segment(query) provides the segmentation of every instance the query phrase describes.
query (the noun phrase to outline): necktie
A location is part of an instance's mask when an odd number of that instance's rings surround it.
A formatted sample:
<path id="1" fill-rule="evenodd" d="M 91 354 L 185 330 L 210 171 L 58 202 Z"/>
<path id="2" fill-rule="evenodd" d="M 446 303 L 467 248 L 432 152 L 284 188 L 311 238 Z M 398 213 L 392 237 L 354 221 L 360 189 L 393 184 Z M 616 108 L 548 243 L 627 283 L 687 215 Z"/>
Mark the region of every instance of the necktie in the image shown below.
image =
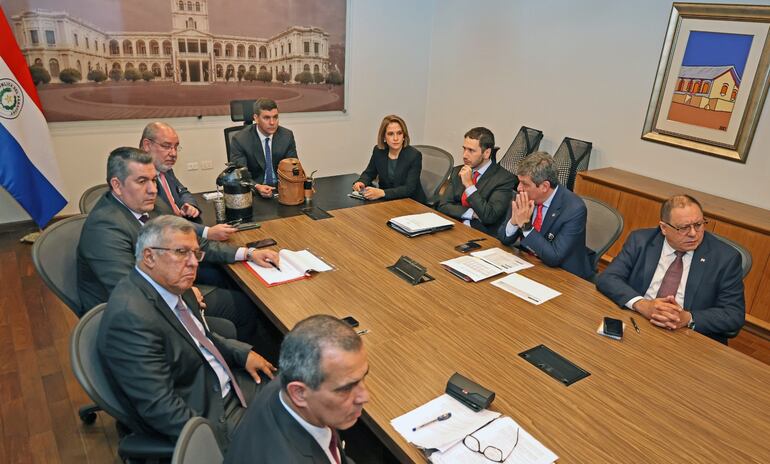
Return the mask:
<path id="1" fill-rule="evenodd" d="M 669 296 L 676 296 L 678 288 L 680 284 L 683 272 L 683 256 L 686 252 L 679 251 L 675 251 L 676 257 L 667 270 L 664 275 L 656 297 L 661 298 Z"/>
<path id="2" fill-rule="evenodd" d="M 274 171 L 271 151 L 270 144 L 270 139 L 269 137 L 265 139 L 264 155 L 265 153 L 265 184 L 271 186 L 275 184 L 275 176 Z"/>
<path id="3" fill-rule="evenodd" d="M 180 209 L 178 207 L 175 202 L 168 183 L 166 176 L 164 172 L 159 172 L 159 178 L 161 185 L 169 203 L 172 208 L 174 214 L 178 216 L 181 215 Z"/>
<path id="4" fill-rule="evenodd" d="M 144 213 L 138 218 L 141 223 L 144 224 L 149 220 L 149 215 L 146 213 Z"/>
<path id="5" fill-rule="evenodd" d="M 180 296 L 176 308 L 180 316 L 180 320 L 194 339 L 213 355 L 216 359 L 224 368 L 230 378 L 231 385 L 243 407 L 246 408 L 246 401 L 229 367 L 220 352 L 210 340 L 199 328 L 195 322 L 191 312 L 183 302 Z"/>
<path id="6" fill-rule="evenodd" d="M 331 439 L 329 445 L 329 450 L 334 459 L 337 464 L 340 464 L 340 460 L 338 448 L 338 440 L 337 435 L 332 428 L 332 432 Z"/>
<path id="7" fill-rule="evenodd" d="M 538 232 L 541 230 L 543 221 L 543 204 L 538 204 L 537 207 L 537 211 L 533 225 L 534 229 Z"/>
<path id="8" fill-rule="evenodd" d="M 461 204 L 465 207 L 470 207 L 470 205 L 468 201 L 467 200 L 467 195 L 464 191 L 461 198 Z M 477 185 L 476 184 L 480 175 L 479 171 L 475 171 L 474 170 L 472 179 L 473 185 Z"/>

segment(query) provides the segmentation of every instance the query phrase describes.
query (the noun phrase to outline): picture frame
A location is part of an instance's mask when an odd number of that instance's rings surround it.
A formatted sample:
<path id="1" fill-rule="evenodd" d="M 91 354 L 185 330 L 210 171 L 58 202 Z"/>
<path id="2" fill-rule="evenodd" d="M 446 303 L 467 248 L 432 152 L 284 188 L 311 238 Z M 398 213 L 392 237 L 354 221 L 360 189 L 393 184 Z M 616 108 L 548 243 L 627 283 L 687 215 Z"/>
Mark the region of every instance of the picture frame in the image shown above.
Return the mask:
<path id="1" fill-rule="evenodd" d="M 745 163 L 764 103 L 767 94 L 770 69 L 770 6 L 685 3 L 673 3 L 672 9 L 642 133 L 642 139 Z"/>

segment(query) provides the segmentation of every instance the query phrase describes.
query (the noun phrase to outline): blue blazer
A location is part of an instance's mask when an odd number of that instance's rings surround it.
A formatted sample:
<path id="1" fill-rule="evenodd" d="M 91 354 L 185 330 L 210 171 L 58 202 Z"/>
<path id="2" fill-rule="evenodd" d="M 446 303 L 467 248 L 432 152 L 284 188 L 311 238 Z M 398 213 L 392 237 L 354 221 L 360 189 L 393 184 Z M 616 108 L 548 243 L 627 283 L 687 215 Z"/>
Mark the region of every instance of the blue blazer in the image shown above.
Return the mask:
<path id="1" fill-rule="evenodd" d="M 520 239 L 519 246 L 534 253 L 547 265 L 553 267 L 561 267 L 567 271 L 585 279 L 590 279 L 594 273 L 590 257 L 594 253 L 586 247 L 586 231 L 587 209 L 583 200 L 564 186 L 560 185 L 546 213 L 540 232 L 533 230 L 525 238 L 520 230 L 511 237 L 506 237 L 505 230 L 512 214 L 510 204 L 505 220 L 500 226 L 498 232 L 498 238 L 503 244 L 511 245 Z"/>
<path id="2" fill-rule="evenodd" d="M 725 333 L 737 331 L 742 327 L 745 317 L 744 289 L 740 253 L 706 232 L 702 243 L 694 252 L 685 290 L 684 308 L 692 313 L 696 331 L 722 342 L 726 341 Z M 621 251 L 597 279 L 597 288 L 622 308 L 632 298 L 644 295 L 651 282 L 658 263 L 665 238 L 659 228 L 637 230 L 630 234 Z"/>

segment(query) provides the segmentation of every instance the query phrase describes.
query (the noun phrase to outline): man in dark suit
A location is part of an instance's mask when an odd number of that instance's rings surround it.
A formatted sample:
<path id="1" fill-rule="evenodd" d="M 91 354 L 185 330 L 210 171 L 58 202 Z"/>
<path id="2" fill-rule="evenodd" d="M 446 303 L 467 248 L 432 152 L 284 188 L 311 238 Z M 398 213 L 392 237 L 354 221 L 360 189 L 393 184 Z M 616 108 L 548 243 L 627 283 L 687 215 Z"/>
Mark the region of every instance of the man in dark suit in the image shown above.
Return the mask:
<path id="1" fill-rule="evenodd" d="M 277 105 L 273 100 L 262 98 L 255 102 L 253 108 L 253 119 L 255 124 L 245 127 L 234 136 L 231 143 L 230 161 L 240 166 L 246 166 L 250 172 L 253 179 L 257 184 L 256 188 L 260 195 L 267 198 L 271 198 L 277 182 L 277 168 L 280 161 L 286 158 L 298 158 L 293 132 L 277 124 L 279 116 Z"/>
<path id="2" fill-rule="evenodd" d="M 176 440 L 187 420 L 195 416 L 202 416 L 210 420 L 220 443 L 226 447 L 247 406 L 263 383 L 260 374 L 272 378 L 275 368 L 247 344 L 222 337 L 210 331 L 192 289 L 199 260 L 203 258 L 194 229 L 188 221 L 172 215 L 165 215 L 149 221 L 142 229 L 137 240 L 135 267 L 118 283 L 109 299 L 98 333 L 97 348 L 106 368 L 105 373 L 118 399 L 131 417 L 128 426 Z"/>
<path id="3" fill-rule="evenodd" d="M 78 246 L 78 287 L 83 314 L 97 304 L 107 301 L 112 290 L 122 278 L 129 274 L 134 265 L 134 249 L 136 241 L 144 222 L 160 215 L 154 210 L 157 192 L 155 180 L 157 174 L 150 155 L 136 148 L 122 147 L 112 151 L 108 157 L 107 170 L 107 179 L 110 189 L 97 203 L 85 221 Z M 249 298 L 239 291 L 217 288 L 206 294 L 205 303 L 210 315 L 227 319 L 235 323 L 239 339 L 256 341 L 257 331 L 264 330 L 258 326 L 258 312 Z M 239 260 L 249 259 L 260 265 L 269 266 L 268 260 L 277 260 L 279 256 L 274 251 L 237 248 L 224 244 L 200 239 L 201 247 L 206 253 L 205 260 L 211 263 L 232 263 Z M 267 346 L 260 345 L 261 349 L 268 350 Z"/>
<path id="4" fill-rule="evenodd" d="M 657 326 L 673 330 L 687 327 L 726 344 L 727 334 L 739 331 L 745 320 L 744 289 L 740 254 L 736 250 L 705 231 L 706 222 L 699 201 L 688 195 L 677 195 L 662 204 L 660 226 L 654 229 L 641 229 L 631 233 L 620 252 L 597 279 L 597 288 L 618 305 L 638 312 Z"/>
<path id="5" fill-rule="evenodd" d="M 181 149 L 178 135 L 172 127 L 162 122 L 152 122 L 145 127 L 142 134 L 139 147 L 151 155 L 153 159 L 153 163 L 158 173 L 156 184 L 158 193 L 155 207 L 161 212 L 175 215 L 186 218 L 193 222 L 199 235 L 210 240 L 221 241 L 228 240 L 231 235 L 237 231 L 235 227 L 225 224 L 219 224 L 210 227 L 202 225 L 201 211 L 195 198 L 176 176 L 173 169 Z"/>
<path id="6" fill-rule="evenodd" d="M 517 169 L 518 185 L 518 193 L 509 206 L 505 221 L 498 230 L 498 239 L 506 245 L 512 245 L 517 241 L 521 247 L 538 256 L 544 264 L 553 267 L 561 267 L 567 271 L 589 280 L 594 274 L 590 258 L 591 252 L 586 246 L 586 231 L 587 209 L 583 201 L 576 195 L 565 187 L 558 185 L 558 179 L 552 158 L 547 152 L 537 152 L 530 155 L 522 161 Z"/>
<path id="7" fill-rule="evenodd" d="M 263 390 L 255 403 L 248 409 L 225 458 L 226 464 L 268 462 L 301 464 L 320 463 L 340 464 L 353 462 L 345 455 L 344 446 L 338 438 L 337 430 L 345 430 L 354 425 L 370 397 L 364 381 L 369 369 L 366 350 L 360 337 L 345 323 L 331 316 L 315 315 L 300 322 L 286 336 L 281 347 L 279 379 L 274 380 Z"/>
<path id="8" fill-rule="evenodd" d="M 518 181 L 514 176 L 494 162 L 491 158 L 495 143 L 493 134 L 488 128 L 477 127 L 470 130 L 464 135 L 463 152 L 463 165 L 455 167 L 451 172 L 449 183 L 436 206 L 437 210 L 483 232 L 494 235 Z"/>

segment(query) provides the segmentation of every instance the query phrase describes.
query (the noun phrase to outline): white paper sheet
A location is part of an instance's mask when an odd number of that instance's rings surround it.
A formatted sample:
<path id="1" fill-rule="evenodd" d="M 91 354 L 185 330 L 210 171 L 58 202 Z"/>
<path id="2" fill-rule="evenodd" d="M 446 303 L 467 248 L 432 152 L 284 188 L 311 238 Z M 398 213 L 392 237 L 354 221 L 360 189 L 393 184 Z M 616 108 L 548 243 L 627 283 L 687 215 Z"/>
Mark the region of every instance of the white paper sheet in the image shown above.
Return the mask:
<path id="1" fill-rule="evenodd" d="M 497 267 L 507 274 L 510 274 L 517 271 L 533 267 L 533 265 L 525 260 L 511 253 L 505 251 L 499 248 L 498 247 L 472 252 L 471 255 L 480 258 Z"/>
<path id="2" fill-rule="evenodd" d="M 389 221 L 409 232 L 417 232 L 444 226 L 452 225 L 453 223 L 435 213 L 429 212 L 430 213 L 425 213 L 395 217 Z"/>
<path id="3" fill-rule="evenodd" d="M 536 305 L 539 305 L 557 296 L 561 295 L 561 293 L 535 281 L 517 274 L 510 274 L 510 275 L 492 282 L 491 284 L 517 296 L 522 299 Z"/>
<path id="4" fill-rule="evenodd" d="M 498 267 L 480 258 L 472 256 L 461 256 L 439 263 L 453 269 L 472 280 L 473 282 L 477 282 L 499 274 L 503 271 Z"/>

